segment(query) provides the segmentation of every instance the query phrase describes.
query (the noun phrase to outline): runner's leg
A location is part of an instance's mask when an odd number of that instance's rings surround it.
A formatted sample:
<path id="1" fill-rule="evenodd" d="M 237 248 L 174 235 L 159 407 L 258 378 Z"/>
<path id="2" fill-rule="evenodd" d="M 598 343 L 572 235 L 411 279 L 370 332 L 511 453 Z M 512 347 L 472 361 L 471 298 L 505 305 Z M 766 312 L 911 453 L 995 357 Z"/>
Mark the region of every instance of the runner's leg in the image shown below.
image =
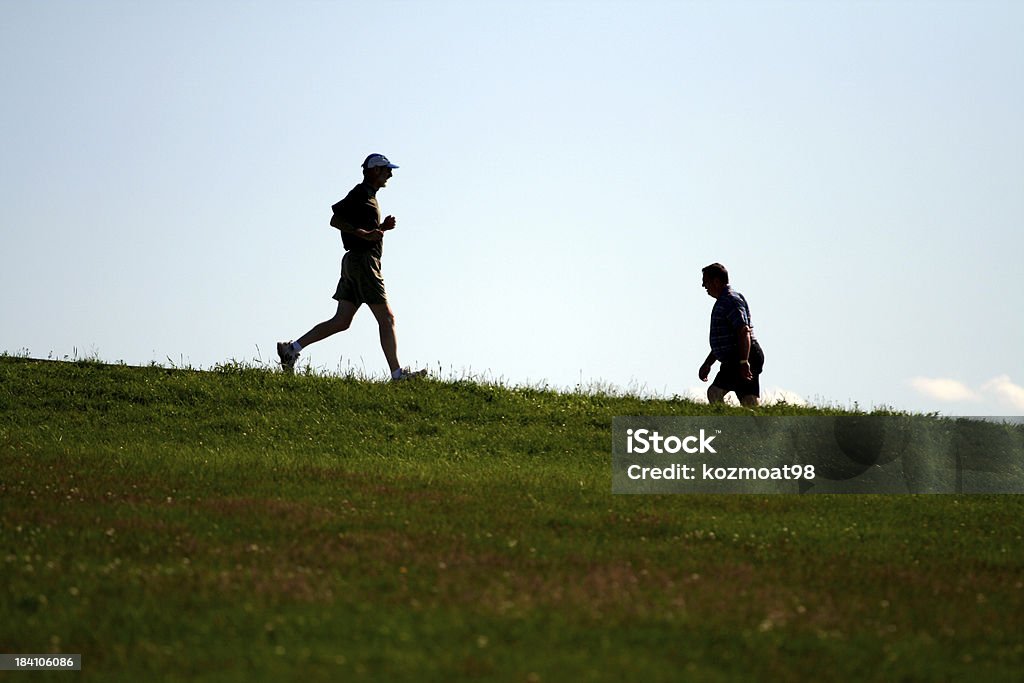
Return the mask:
<path id="1" fill-rule="evenodd" d="M 334 317 L 318 324 L 297 340 L 300 346 L 304 348 L 325 338 L 349 328 L 359 305 L 351 301 L 340 300 Z"/>
<path id="2" fill-rule="evenodd" d="M 400 366 L 397 354 L 397 342 L 395 330 L 395 317 L 388 303 L 381 304 L 367 304 L 378 322 L 381 346 L 389 366 L 390 371 L 394 373 Z"/>

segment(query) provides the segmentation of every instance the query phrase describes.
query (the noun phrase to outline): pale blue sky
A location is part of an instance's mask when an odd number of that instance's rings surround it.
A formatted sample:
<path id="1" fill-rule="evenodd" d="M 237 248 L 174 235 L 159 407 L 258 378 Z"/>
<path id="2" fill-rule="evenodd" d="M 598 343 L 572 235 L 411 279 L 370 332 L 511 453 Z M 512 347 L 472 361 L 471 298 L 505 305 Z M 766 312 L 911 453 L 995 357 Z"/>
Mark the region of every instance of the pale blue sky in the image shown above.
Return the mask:
<path id="1" fill-rule="evenodd" d="M 700 286 L 700 267 L 720 260 L 748 299 L 767 358 L 763 387 L 822 403 L 966 414 L 1024 414 L 1021 306 L 1024 200 L 1024 3 L 1014 2 L 76 2 L 0 0 L 0 129 L 4 138 L 0 176 L 0 350 L 58 357 L 78 352 L 136 364 L 167 360 L 205 367 L 230 359 L 272 359 L 274 341 L 294 338 L 333 313 L 341 241 L 328 223 L 331 206 L 359 180 L 362 157 L 382 151 L 401 167 L 378 198 L 400 224 L 385 240 L 384 273 L 398 321 L 402 363 L 520 383 L 603 384 L 668 394 L 704 389 L 695 374 L 706 353 L 710 301 Z M 309 348 L 303 358 L 328 371 L 351 365 L 383 378 L 386 369 L 372 316 L 363 310 L 350 331 Z"/>

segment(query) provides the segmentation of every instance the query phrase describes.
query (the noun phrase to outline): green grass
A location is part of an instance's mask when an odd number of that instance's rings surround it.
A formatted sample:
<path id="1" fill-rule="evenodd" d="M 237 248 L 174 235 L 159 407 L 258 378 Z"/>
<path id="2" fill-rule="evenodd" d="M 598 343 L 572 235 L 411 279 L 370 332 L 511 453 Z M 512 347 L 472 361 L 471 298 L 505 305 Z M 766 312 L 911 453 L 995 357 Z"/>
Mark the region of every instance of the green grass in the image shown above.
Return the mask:
<path id="1" fill-rule="evenodd" d="M 211 372 L 2 358 L 0 364 L 0 651 L 83 653 L 85 680 L 141 681 L 366 680 L 404 681 L 837 680 L 1018 680 L 1024 667 L 1024 498 L 1013 496 L 617 496 L 611 494 L 611 419 L 617 415 L 729 414 L 731 408 L 594 393 L 563 393 L 462 382 L 377 383 L 343 377 L 289 376 L 230 364 Z M 0 679 L 65 680 L 70 674 L 0 674 Z M 816 409 L 775 406 L 764 414 L 816 414 Z"/>

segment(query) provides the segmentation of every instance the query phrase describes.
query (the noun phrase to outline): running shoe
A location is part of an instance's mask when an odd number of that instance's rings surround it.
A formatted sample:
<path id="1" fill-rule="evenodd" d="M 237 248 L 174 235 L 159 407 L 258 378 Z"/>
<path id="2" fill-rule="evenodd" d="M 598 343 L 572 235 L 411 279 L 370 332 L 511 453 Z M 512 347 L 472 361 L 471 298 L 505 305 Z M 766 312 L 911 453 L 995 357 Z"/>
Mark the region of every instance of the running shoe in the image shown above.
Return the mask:
<path id="1" fill-rule="evenodd" d="M 410 380 L 424 377 L 427 373 L 426 369 L 416 371 L 412 371 L 407 367 L 401 369 L 399 377 L 391 377 L 393 382 Z"/>
<path id="2" fill-rule="evenodd" d="M 293 349 L 291 340 L 288 342 L 277 342 L 277 350 L 282 368 L 287 374 L 293 374 L 295 364 L 301 354 Z"/>

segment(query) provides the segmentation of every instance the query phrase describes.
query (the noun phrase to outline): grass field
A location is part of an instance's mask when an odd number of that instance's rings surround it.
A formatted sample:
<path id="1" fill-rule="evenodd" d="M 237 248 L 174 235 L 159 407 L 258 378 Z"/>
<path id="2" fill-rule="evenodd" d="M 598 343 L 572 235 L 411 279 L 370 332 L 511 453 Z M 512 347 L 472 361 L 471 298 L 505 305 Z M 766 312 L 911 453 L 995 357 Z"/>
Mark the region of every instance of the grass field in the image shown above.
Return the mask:
<path id="1" fill-rule="evenodd" d="M 387 384 L 340 377 L 295 376 L 229 365 L 210 372 L 2 358 L 0 364 L 0 653 L 82 653 L 82 673 L 0 673 L 0 680 L 207 681 L 588 681 L 1021 680 L 1024 665 L 1024 497 L 1012 496 L 619 496 L 611 495 L 611 421 L 613 416 L 718 414 L 732 410 L 687 402 L 432 381 Z M 814 414 L 813 409 L 780 406 L 763 409 L 766 414 Z"/>

